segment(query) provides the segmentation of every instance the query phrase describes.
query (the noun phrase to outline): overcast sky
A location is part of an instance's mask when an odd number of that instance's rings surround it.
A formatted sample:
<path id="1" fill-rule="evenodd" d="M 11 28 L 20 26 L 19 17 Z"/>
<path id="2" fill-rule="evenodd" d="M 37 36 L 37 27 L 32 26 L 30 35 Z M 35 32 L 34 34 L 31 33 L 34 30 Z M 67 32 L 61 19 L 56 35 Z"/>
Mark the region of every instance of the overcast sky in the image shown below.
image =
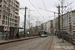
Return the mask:
<path id="1" fill-rule="evenodd" d="M 38 18 L 40 22 L 41 21 L 41 22 L 47 22 L 48 20 L 52 20 L 54 18 L 54 13 L 51 12 L 49 12 L 42 9 L 46 9 L 54 12 L 58 12 L 58 9 L 56 7 L 58 5 L 59 2 L 59 0 L 30 0 L 30 1 L 29 0 L 18 0 L 20 2 L 20 8 L 24 8 L 26 6 L 29 9 L 33 11 L 30 11 L 31 23 L 33 23 L 34 27 L 36 25 L 36 21 L 38 20 L 36 18 Z M 24 22 L 24 10 L 21 9 L 19 15 L 20 15 L 20 27 L 23 26 L 23 22 Z M 75 2 L 75 0 L 66 0 L 67 2 L 66 3 L 69 3 L 69 2 Z M 28 18 L 28 10 L 27 10 L 27 20 L 30 19 Z M 75 5 L 74 3 L 72 6 Z M 56 17 L 57 17 L 57 14 L 56 14 Z M 41 8 L 40 10 L 39 8 Z M 32 4 L 34 4 L 32 5 Z M 37 17 L 35 18 L 35 17 Z M 35 9 L 36 8 L 36 9 Z M 39 13 L 38 13 L 39 12 Z M 28 26 L 27 27 L 28 27 Z"/>

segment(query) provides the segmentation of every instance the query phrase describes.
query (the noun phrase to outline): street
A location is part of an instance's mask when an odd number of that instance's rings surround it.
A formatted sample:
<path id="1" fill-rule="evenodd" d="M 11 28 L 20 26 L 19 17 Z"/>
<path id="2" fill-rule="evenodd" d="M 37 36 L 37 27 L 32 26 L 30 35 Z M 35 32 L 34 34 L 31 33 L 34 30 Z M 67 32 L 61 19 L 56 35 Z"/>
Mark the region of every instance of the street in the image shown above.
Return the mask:
<path id="1" fill-rule="evenodd" d="M 52 36 L 47 36 L 49 37 L 41 37 L 33 39 L 21 41 L 7 44 L 0 45 L 0 50 L 50 50 L 52 40 Z"/>

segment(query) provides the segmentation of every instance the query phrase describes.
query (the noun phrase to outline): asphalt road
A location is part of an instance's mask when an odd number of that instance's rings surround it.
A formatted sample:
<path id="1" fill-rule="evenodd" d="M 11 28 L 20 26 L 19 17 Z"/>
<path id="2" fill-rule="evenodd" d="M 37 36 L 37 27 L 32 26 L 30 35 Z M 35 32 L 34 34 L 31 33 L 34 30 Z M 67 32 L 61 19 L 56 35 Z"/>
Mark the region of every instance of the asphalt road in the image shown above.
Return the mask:
<path id="1" fill-rule="evenodd" d="M 12 43 L 4 44 L 5 45 L 0 45 L 0 50 L 50 50 L 52 40 L 52 36 L 47 36 L 49 37 L 42 37 L 33 39 L 21 41 Z"/>

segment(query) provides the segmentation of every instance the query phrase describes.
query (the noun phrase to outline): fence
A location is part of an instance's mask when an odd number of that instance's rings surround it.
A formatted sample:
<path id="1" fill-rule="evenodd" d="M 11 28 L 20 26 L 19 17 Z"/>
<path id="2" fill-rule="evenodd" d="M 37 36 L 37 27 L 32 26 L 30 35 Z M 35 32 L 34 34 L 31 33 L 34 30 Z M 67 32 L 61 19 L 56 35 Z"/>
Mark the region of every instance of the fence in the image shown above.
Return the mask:
<path id="1" fill-rule="evenodd" d="M 65 34 L 63 34 L 63 39 L 69 42 L 70 43 L 74 44 L 75 46 L 75 35 Z M 62 35 L 61 34 L 61 36 L 62 36 Z"/>

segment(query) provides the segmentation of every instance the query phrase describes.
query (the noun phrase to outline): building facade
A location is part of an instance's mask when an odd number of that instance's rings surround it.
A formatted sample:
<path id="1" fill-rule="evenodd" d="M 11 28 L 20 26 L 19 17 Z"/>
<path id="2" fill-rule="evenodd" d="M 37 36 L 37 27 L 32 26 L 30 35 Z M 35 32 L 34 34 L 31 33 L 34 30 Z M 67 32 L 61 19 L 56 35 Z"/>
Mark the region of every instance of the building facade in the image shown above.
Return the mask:
<path id="1" fill-rule="evenodd" d="M 65 34 L 65 32 L 71 34 L 75 34 L 75 10 L 68 12 L 64 14 L 63 15 L 63 30 Z M 60 32 L 62 32 L 62 14 L 60 17 Z M 57 21 L 58 19 L 56 17 L 55 24 L 55 28 L 58 32 L 58 22 Z"/>
<path id="2" fill-rule="evenodd" d="M 8 30 L 8 22 L 9 24 L 9 28 L 12 27 L 19 27 L 19 19 L 20 21 L 19 12 L 19 2 L 16 0 L 0 0 L 0 26 L 4 26 L 4 31 L 8 31 L 11 29 Z"/>
<path id="3" fill-rule="evenodd" d="M 58 17 L 54 19 L 53 20 L 53 28 L 55 34 L 58 30 Z"/>

